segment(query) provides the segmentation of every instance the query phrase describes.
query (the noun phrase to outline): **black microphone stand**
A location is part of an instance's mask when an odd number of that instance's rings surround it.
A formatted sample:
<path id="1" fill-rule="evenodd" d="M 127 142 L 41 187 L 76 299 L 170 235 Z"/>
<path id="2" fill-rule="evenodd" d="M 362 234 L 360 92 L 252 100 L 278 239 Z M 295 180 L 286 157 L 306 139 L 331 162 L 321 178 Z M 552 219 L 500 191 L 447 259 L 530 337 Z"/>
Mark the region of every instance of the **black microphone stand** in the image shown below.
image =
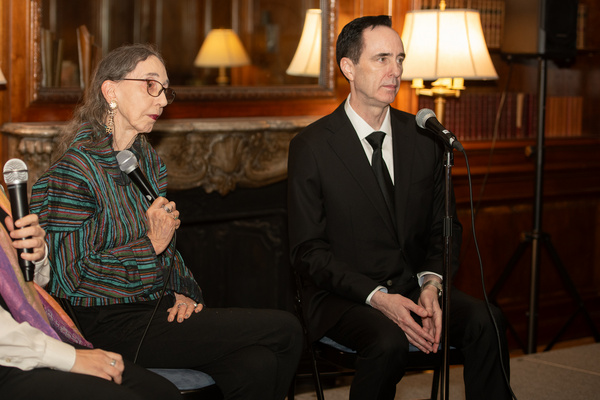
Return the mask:
<path id="1" fill-rule="evenodd" d="M 442 331 L 441 335 L 442 363 L 440 378 L 441 386 L 441 393 L 440 400 L 449 400 L 449 361 L 448 328 L 450 301 L 451 276 L 450 271 L 452 256 L 453 219 L 451 211 L 451 169 L 454 164 L 454 160 L 453 149 L 445 146 L 444 160 L 445 176 L 445 214 L 443 222 L 443 235 L 444 241 L 443 264 L 443 276 L 442 315 Z"/>
<path id="2" fill-rule="evenodd" d="M 542 244 L 546 248 L 557 271 L 566 289 L 577 305 L 577 308 L 556 336 L 547 346 L 544 351 L 550 350 L 567 328 L 577 314 L 581 311 L 590 328 L 596 342 L 600 342 L 600 335 L 582 299 L 552 243 L 549 234 L 542 231 L 542 218 L 543 196 L 545 114 L 547 74 L 547 59 L 541 55 L 538 60 L 538 76 L 539 82 L 538 105 L 538 124 L 535 153 L 536 158 L 535 173 L 535 194 L 533 206 L 533 228 L 531 232 L 523 233 L 521 241 L 489 295 L 490 300 L 495 303 L 498 294 L 527 248 L 531 245 L 530 286 L 530 291 L 528 315 L 527 340 L 527 348 L 521 346 L 527 355 L 537 352 L 537 339 L 540 272 L 540 260 Z M 509 323 L 509 327 L 519 343 L 515 330 Z"/>

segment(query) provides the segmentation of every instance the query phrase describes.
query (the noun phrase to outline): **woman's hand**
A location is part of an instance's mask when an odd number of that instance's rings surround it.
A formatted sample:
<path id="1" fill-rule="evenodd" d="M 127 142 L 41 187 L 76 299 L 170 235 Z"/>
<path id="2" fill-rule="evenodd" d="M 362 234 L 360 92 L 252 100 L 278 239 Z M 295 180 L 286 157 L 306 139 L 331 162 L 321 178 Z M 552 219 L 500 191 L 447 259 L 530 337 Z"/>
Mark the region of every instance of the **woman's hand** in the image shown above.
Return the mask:
<path id="1" fill-rule="evenodd" d="M 176 203 L 170 202 L 164 197 L 158 197 L 153 203 L 146 212 L 148 220 L 148 231 L 147 235 L 150 239 L 157 255 L 161 254 L 169 245 L 172 239 L 176 229 L 178 229 L 181 223 L 179 219 L 179 211 L 176 210 Z"/>
<path id="2" fill-rule="evenodd" d="M 95 376 L 104 379 L 113 381 L 118 384 L 121 384 L 122 380 L 122 374 L 124 370 L 124 363 L 121 355 L 99 349 L 77 349 L 75 362 L 70 372 Z"/>
<path id="3" fill-rule="evenodd" d="M 45 239 L 46 233 L 39 225 L 39 220 L 37 214 L 30 214 L 14 222 L 11 216 L 6 217 L 5 222 L 7 228 L 10 233 L 10 236 L 13 240 L 12 245 L 17 249 L 30 249 L 33 250 L 29 253 L 21 252 L 21 258 L 34 262 L 44 259 L 45 253 Z"/>
<path id="4" fill-rule="evenodd" d="M 168 321 L 173 322 L 177 316 L 177 322 L 182 323 L 184 319 L 188 319 L 193 313 L 199 313 L 203 309 L 203 305 L 197 303 L 191 299 L 186 296 L 176 293 L 175 294 L 175 301 L 174 306 L 168 309 Z"/>

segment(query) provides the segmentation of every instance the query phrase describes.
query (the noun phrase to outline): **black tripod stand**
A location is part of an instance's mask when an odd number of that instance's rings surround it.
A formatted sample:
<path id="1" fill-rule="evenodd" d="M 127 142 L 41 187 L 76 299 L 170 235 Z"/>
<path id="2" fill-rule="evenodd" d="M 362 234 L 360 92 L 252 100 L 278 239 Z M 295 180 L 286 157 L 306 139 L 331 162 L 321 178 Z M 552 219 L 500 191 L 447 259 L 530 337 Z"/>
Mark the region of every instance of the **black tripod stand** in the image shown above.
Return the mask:
<path id="1" fill-rule="evenodd" d="M 490 300 L 495 303 L 496 296 L 504 284 L 529 245 L 531 245 L 532 252 L 531 257 L 531 272 L 530 295 L 528 322 L 528 339 L 526 349 L 521 345 L 527 354 L 536 353 L 537 325 L 540 275 L 539 274 L 541 245 L 545 246 L 566 288 L 578 307 L 556 336 L 548 345 L 545 350 L 549 350 L 566 330 L 577 314 L 581 311 L 589 325 L 596 342 L 600 341 L 600 335 L 586 309 L 582 299 L 553 246 L 549 235 L 543 232 L 541 227 L 543 198 L 543 186 L 545 113 L 547 70 L 547 61 L 542 55 L 539 59 L 539 82 L 537 142 L 535 151 L 536 157 L 535 194 L 533 208 L 533 231 L 524 234 L 520 244 L 510 259 L 508 264 L 489 294 Z M 509 329 L 516 335 L 515 330 L 509 324 Z"/>

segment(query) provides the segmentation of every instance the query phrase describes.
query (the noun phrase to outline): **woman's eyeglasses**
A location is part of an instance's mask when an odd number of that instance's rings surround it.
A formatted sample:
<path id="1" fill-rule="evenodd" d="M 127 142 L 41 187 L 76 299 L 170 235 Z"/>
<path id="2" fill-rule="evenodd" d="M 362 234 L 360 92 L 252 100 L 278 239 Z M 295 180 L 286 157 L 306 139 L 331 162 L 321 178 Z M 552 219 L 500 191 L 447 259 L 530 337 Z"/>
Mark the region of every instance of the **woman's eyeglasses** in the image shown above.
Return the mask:
<path id="1" fill-rule="evenodd" d="M 168 104 L 170 104 L 174 101 L 176 94 L 174 90 L 169 87 L 165 87 L 158 81 L 151 79 L 141 79 L 125 78 L 121 80 L 136 81 L 143 81 L 147 83 L 147 91 L 150 96 L 155 97 L 159 97 L 164 91 L 166 98 Z"/>

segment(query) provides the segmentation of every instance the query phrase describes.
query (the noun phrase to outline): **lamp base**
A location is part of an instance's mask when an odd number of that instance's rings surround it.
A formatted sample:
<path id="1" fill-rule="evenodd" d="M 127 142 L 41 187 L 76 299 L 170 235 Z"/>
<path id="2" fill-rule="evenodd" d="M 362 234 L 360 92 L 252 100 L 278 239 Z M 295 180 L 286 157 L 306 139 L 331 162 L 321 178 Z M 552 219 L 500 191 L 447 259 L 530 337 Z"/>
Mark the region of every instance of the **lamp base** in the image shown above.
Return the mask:
<path id="1" fill-rule="evenodd" d="M 446 100 L 447 97 L 453 97 L 457 98 L 460 97 L 461 91 L 465 89 L 461 78 L 458 82 L 456 77 L 454 80 L 450 79 L 440 80 L 434 82 L 432 88 L 425 88 L 422 80 L 413 80 L 413 84 L 411 87 L 415 88 L 417 95 L 423 95 L 431 97 L 434 97 L 435 109 L 435 113 L 438 120 L 442 125 L 444 123 L 444 119 Z"/>
<path id="2" fill-rule="evenodd" d="M 443 125 L 444 123 L 446 100 L 446 98 L 442 95 L 443 96 L 436 95 L 438 96 L 434 96 L 435 112 L 437 118 L 439 122 Z"/>
<path id="3" fill-rule="evenodd" d="M 219 74 L 216 80 L 217 84 L 221 86 L 225 86 L 229 85 L 229 79 L 226 73 L 225 67 L 219 67 Z"/>

